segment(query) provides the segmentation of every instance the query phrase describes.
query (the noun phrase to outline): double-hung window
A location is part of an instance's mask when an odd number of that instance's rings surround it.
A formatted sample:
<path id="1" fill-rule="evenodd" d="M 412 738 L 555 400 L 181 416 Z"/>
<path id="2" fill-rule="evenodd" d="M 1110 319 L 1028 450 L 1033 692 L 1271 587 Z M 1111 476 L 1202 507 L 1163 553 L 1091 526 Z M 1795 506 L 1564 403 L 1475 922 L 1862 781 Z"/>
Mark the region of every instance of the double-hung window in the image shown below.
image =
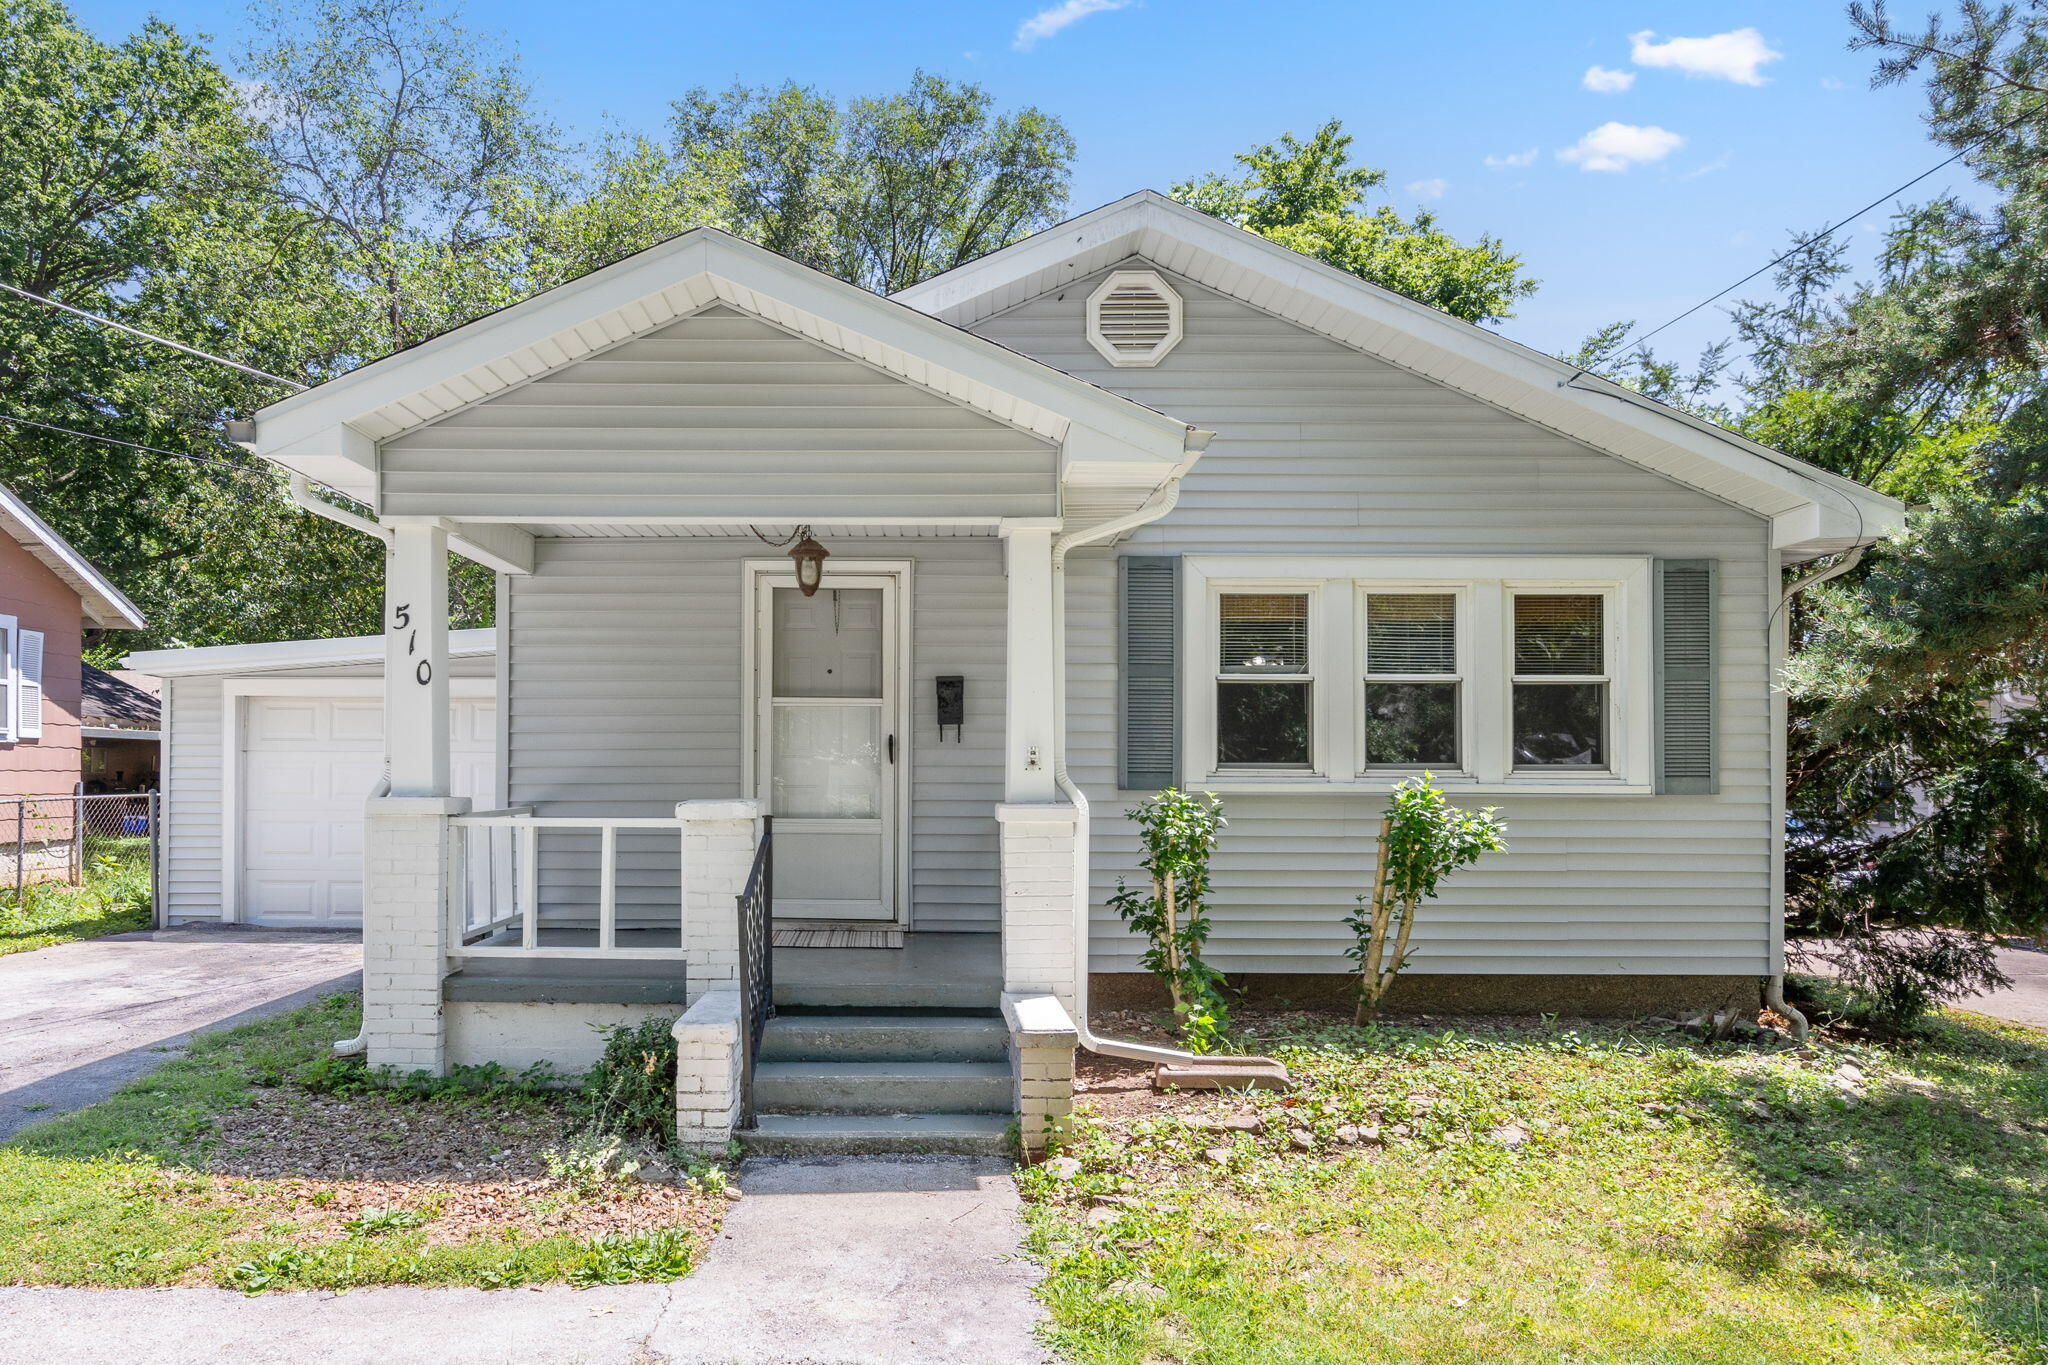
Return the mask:
<path id="1" fill-rule="evenodd" d="M 1456 769 L 1461 766 L 1461 684 L 1458 639 L 1458 594 L 1451 592 L 1364 591 L 1363 749 L 1366 768 L 1415 768 Z"/>
<path id="2" fill-rule="evenodd" d="M 1640 794 L 1654 784 L 1652 560 L 1625 556 L 1187 556 L 1183 637 L 1197 646 L 1183 653 L 1185 782 L 1288 791 L 1317 783 L 1371 790 L 1426 770 L 1453 784 L 1500 790 L 1540 788 Z"/>
<path id="3" fill-rule="evenodd" d="M 1219 653 L 1216 678 L 1216 755 L 1218 767 L 1308 769 L 1313 761 L 1314 674 L 1311 665 L 1310 594 L 1303 592 L 1222 592 L 1217 599 Z"/>
<path id="4" fill-rule="evenodd" d="M 1597 593 L 1553 593 L 1517 591 L 1513 594 L 1512 752 L 1514 769 L 1605 769 L 1610 762 L 1610 675 L 1607 670 L 1606 597 Z"/>

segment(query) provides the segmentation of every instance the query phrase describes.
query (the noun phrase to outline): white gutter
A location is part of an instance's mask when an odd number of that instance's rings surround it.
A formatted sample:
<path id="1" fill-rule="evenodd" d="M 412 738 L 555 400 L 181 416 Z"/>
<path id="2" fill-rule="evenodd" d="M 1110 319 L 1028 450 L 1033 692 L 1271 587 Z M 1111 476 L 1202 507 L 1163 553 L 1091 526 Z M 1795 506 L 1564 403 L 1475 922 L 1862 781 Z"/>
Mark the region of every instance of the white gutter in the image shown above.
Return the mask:
<path id="1" fill-rule="evenodd" d="M 1183 1050 L 1100 1037 L 1091 1030 L 1088 1014 L 1090 924 L 1089 920 L 1090 804 L 1067 770 L 1067 694 L 1064 569 L 1067 552 L 1081 545 L 1098 542 L 1165 517 L 1177 505 L 1185 466 L 1145 504 L 1132 513 L 1056 538 L 1052 547 L 1055 783 L 1075 809 L 1075 867 L 1073 889 L 1074 956 L 1074 1022 L 1080 1045 L 1091 1052 L 1154 1064 L 1205 1064 L 1254 1063 L 1280 1065 L 1272 1058 L 1194 1054 Z"/>

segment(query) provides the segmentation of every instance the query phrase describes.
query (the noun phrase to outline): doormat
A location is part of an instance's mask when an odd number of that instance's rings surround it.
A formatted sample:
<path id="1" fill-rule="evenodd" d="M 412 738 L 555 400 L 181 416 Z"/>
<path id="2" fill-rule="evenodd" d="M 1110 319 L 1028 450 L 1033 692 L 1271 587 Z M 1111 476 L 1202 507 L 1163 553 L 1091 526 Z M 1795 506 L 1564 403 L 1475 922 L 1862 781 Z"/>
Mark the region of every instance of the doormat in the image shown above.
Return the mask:
<path id="1" fill-rule="evenodd" d="M 777 928 L 773 935 L 773 946 L 779 948 L 844 948 L 901 949 L 904 945 L 903 929 Z"/>

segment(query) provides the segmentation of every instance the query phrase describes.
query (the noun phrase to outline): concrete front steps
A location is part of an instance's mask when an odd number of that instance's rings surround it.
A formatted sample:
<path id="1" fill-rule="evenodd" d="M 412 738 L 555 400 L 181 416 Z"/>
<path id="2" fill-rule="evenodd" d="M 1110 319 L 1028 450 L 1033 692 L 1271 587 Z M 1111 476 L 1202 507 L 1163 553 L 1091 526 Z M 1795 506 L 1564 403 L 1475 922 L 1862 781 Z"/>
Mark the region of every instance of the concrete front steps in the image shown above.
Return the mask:
<path id="1" fill-rule="evenodd" d="M 754 1078 L 758 1127 L 738 1134 L 749 1153 L 761 1155 L 896 1154 L 925 1152 L 997 1156 L 1009 1155 L 1013 1124 L 1013 1082 L 1005 1025 L 992 1013 L 881 1009 L 860 1013 L 798 1010 L 778 1014 L 766 1027 Z"/>

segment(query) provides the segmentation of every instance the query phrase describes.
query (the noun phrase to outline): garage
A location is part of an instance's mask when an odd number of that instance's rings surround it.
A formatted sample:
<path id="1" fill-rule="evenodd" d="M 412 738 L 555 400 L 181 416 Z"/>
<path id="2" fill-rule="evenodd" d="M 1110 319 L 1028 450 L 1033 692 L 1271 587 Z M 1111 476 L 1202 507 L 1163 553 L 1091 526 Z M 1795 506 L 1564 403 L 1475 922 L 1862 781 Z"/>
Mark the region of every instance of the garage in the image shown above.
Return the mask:
<path id="1" fill-rule="evenodd" d="M 356 926 L 361 914 L 361 825 L 364 800 L 382 774 L 382 702 L 380 696 L 244 696 L 241 709 L 241 803 L 239 905 L 241 922 L 274 926 Z M 468 796 L 487 809 L 493 784 L 495 705 L 489 698 L 455 698 L 451 704 L 451 784 L 455 795 Z"/>
<path id="2" fill-rule="evenodd" d="M 383 638 L 371 636 L 145 652 L 129 656 L 128 667 L 163 679 L 163 872 L 159 924 L 228 922 L 280 927 L 355 927 L 361 922 L 363 806 L 382 776 Z M 479 629 L 450 632 L 452 790 L 485 810 L 499 805 L 496 631 Z"/>

